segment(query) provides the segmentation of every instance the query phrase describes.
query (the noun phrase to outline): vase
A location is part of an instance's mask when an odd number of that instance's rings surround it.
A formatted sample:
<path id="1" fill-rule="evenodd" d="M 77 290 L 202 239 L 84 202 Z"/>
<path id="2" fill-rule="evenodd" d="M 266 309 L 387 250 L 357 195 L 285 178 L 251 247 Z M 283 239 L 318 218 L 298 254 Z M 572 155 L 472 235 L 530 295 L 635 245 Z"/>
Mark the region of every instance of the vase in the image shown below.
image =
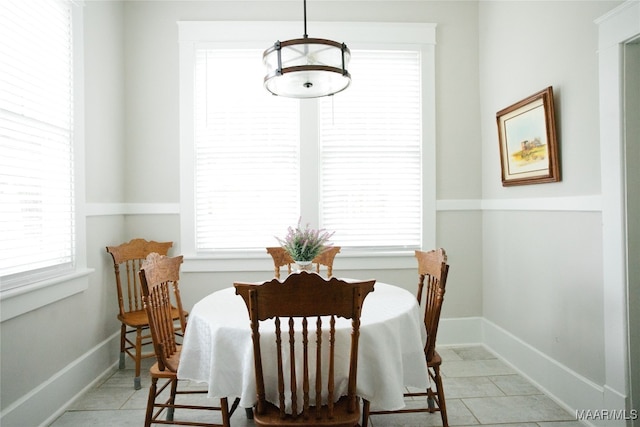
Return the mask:
<path id="1" fill-rule="evenodd" d="M 313 270 L 313 266 L 312 261 L 295 261 L 297 269 L 297 272 L 304 271 L 312 272 Z"/>

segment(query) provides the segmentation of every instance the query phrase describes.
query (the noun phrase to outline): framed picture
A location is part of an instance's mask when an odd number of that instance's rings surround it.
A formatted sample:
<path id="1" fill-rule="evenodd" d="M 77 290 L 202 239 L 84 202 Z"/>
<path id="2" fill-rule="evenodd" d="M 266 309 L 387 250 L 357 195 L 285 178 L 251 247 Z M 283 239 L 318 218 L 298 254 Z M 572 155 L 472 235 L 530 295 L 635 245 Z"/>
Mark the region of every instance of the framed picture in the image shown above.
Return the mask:
<path id="1" fill-rule="evenodd" d="M 558 146 L 556 136 L 553 91 L 551 86 L 496 113 L 498 129 L 502 177 L 502 185 L 507 186 L 554 182 L 560 181 L 560 175 L 558 159 Z"/>

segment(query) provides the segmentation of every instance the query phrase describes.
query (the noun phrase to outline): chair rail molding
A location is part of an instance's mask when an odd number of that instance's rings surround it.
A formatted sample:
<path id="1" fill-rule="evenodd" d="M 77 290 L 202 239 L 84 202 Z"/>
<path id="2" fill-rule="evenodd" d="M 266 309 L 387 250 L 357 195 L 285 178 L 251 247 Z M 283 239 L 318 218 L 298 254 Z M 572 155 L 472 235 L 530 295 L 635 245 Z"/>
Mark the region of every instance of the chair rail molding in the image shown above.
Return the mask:
<path id="1" fill-rule="evenodd" d="M 583 195 L 581 196 L 549 197 L 502 199 L 441 199 L 436 201 L 436 211 L 442 212 L 447 211 L 509 210 L 530 211 L 592 211 L 596 212 L 602 210 L 602 195 Z M 180 203 L 123 203 L 117 202 L 115 203 L 86 203 L 86 216 L 91 217 L 99 216 L 122 215 L 180 215 Z"/>
<path id="2" fill-rule="evenodd" d="M 485 199 L 443 199 L 437 200 L 436 210 L 440 212 L 445 211 L 466 211 L 470 210 L 493 211 L 505 210 L 516 211 L 574 211 L 597 212 L 602 211 L 602 201 L 600 195 L 583 195 L 581 196 L 547 197 L 525 198 Z"/>
<path id="3" fill-rule="evenodd" d="M 86 203 L 86 213 L 87 217 L 94 216 L 127 215 L 151 215 L 180 214 L 180 207 L 179 203 L 123 203 L 118 202 L 114 203 Z"/>

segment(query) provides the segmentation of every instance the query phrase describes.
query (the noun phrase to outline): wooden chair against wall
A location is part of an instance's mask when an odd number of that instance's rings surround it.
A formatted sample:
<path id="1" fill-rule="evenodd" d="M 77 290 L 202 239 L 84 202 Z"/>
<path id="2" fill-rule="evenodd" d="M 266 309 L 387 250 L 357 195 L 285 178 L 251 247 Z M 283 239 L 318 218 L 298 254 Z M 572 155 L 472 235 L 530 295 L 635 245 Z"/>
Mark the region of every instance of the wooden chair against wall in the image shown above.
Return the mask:
<path id="1" fill-rule="evenodd" d="M 286 250 L 280 246 L 276 247 L 267 247 L 266 250 L 272 258 L 274 263 L 274 277 L 280 279 L 280 268 L 286 266 L 288 274 L 291 274 L 292 270 L 292 265 L 294 261 Z"/>
<path id="2" fill-rule="evenodd" d="M 161 255 L 166 255 L 173 244 L 172 242 L 158 242 L 141 239 L 135 239 L 117 246 L 107 246 L 106 249 L 113 259 L 119 309 L 118 318 L 121 323 L 119 369 L 125 369 L 125 354 L 129 355 L 135 363 L 134 389 L 141 389 L 140 374 L 141 359 L 152 357 L 156 354 L 152 352 L 142 353 L 142 347 L 151 343 L 151 337 L 148 331 L 148 318 L 142 302 L 142 291 L 139 280 L 138 272 L 143 262 L 150 253 L 157 253 Z M 172 312 L 172 319 L 184 321 L 187 313 L 175 306 Z M 176 305 L 180 302 L 179 294 L 175 295 Z M 181 323 L 180 329 L 184 330 L 185 325 Z M 135 338 L 130 338 L 131 334 L 135 334 Z"/>
<path id="3" fill-rule="evenodd" d="M 418 262 L 418 272 L 419 278 L 417 294 L 418 303 L 424 308 L 424 321 L 427 333 L 427 342 L 424 349 L 427 366 L 432 384 L 436 389 L 435 393 L 431 387 L 424 392 L 406 393 L 405 397 L 427 396 L 427 408 L 402 409 L 395 411 L 370 411 L 368 402 L 365 402 L 364 413 L 365 418 L 370 414 L 390 414 L 418 412 L 440 412 L 443 426 L 448 426 L 445 398 L 440 370 L 442 360 L 435 348 L 438 328 L 449 268 L 446 254 L 444 249 L 440 248 L 429 252 L 415 251 L 415 256 Z M 367 427 L 367 421 L 363 421 L 363 427 Z"/>
<path id="4" fill-rule="evenodd" d="M 144 304 L 148 318 L 155 354 L 157 361 L 150 369 L 151 382 L 145 420 L 145 427 L 155 424 L 169 424 L 229 427 L 229 418 L 237 406 L 238 398 L 229 412 L 227 397 L 220 399 L 220 406 L 205 406 L 176 403 L 176 396 L 186 394 L 206 394 L 208 390 L 196 390 L 192 389 L 178 390 L 178 380 L 177 375 L 181 350 L 181 346 L 176 342 L 176 335 L 174 331 L 173 308 L 171 304 L 171 292 L 177 292 L 178 286 L 180 266 L 184 260 L 182 256 L 171 258 L 153 253 L 146 258 L 139 272 Z M 197 410 L 220 411 L 222 418 L 222 423 L 211 423 L 193 422 L 185 420 L 174 420 L 175 409 L 188 410 Z M 159 397 L 167 387 L 170 387 L 168 395 L 164 395 L 163 399 L 159 402 Z M 168 380 L 159 388 L 158 382 L 161 378 Z M 159 418 L 166 409 L 166 421 Z M 180 321 L 184 325 L 184 318 Z"/>
<path id="5" fill-rule="evenodd" d="M 256 381 L 257 401 L 253 417 L 256 426 L 314 426 L 351 427 L 359 425 L 360 409 L 359 399 L 356 395 L 356 381 L 361 308 L 365 298 L 373 290 L 375 280 L 348 283 L 335 278 L 325 279 L 319 275 L 305 271 L 288 276 L 283 283 L 276 279 L 260 284 L 235 283 L 236 293 L 243 298 L 248 308 L 252 332 Z M 335 327 L 336 316 L 351 319 L 347 396 L 335 396 L 335 384 L 341 380 L 334 377 L 335 363 L 340 359 L 334 357 L 336 350 Z M 275 331 L 275 346 L 270 350 L 260 336 L 261 326 Z M 277 375 L 277 384 L 265 381 L 265 373 Z M 267 401 L 267 396 L 277 396 L 278 405 Z M 303 367 L 287 361 L 296 360 L 296 354 Z M 266 360 L 276 360 L 275 366 L 264 364 Z M 270 358 L 269 351 L 276 352 Z"/>
<path id="6" fill-rule="evenodd" d="M 333 264 L 335 257 L 340 251 L 341 247 L 339 246 L 331 246 L 314 258 L 312 262 L 316 265 L 316 271 L 320 274 L 321 266 L 325 266 L 327 270 L 327 277 L 333 277 Z"/>
<path id="7" fill-rule="evenodd" d="M 267 247 L 266 251 L 270 254 L 273 259 L 274 265 L 274 276 L 279 279 L 281 267 L 286 266 L 288 274 L 291 274 L 292 270 L 292 266 L 295 262 L 284 248 L 280 247 Z M 341 247 L 337 246 L 331 246 L 312 260 L 312 262 L 316 267 L 316 271 L 320 274 L 321 266 L 325 266 L 327 270 L 327 277 L 333 277 L 333 264 L 335 257 L 340 251 Z"/>

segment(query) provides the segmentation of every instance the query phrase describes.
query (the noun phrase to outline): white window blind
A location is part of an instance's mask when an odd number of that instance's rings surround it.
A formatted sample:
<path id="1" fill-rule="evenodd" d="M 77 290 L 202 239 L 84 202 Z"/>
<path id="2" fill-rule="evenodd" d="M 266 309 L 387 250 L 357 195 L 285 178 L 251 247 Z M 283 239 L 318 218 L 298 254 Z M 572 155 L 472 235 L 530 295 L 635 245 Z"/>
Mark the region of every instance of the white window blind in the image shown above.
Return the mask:
<path id="1" fill-rule="evenodd" d="M 318 155 L 320 191 L 312 198 L 314 206 L 304 206 L 302 211 L 312 209 L 318 213 L 321 227 L 336 231 L 334 239 L 344 248 L 393 249 L 420 248 L 422 235 L 421 106 L 421 68 L 419 51 L 355 50 L 350 70 L 356 78 L 348 90 L 335 98 L 319 98 L 319 116 L 313 119 L 318 130 L 318 140 L 300 141 L 300 102 L 295 100 L 268 95 L 261 83 L 263 70 L 259 63 L 261 50 L 198 49 L 196 53 L 195 94 L 195 126 L 196 246 L 198 251 L 261 248 L 276 244 L 274 237 L 284 235 L 287 227 L 296 223 L 301 212 L 301 182 L 318 179 L 314 171 L 300 170 L 300 143 L 316 148 L 309 151 Z"/>
<path id="2" fill-rule="evenodd" d="M 0 4 L 0 278 L 3 290 L 60 274 L 73 269 L 74 257 L 73 93 L 72 16 L 71 4 L 66 1 L 34 0 L 26 2 L 19 0 L 3 0 Z"/>
<path id="3" fill-rule="evenodd" d="M 422 141 L 421 118 L 421 67 L 419 51 L 401 51 L 359 50 L 354 53 L 350 71 L 354 77 L 351 86 L 334 99 L 324 97 L 320 105 L 320 146 L 321 182 L 319 200 L 322 227 L 336 231 L 335 238 L 344 247 L 389 249 L 421 248 L 422 202 L 422 174 L 421 153 Z"/>
<path id="4" fill-rule="evenodd" d="M 199 253 L 214 250 L 231 250 L 272 246 L 278 244 L 274 237 L 282 234 L 289 225 L 296 223 L 300 210 L 299 141 L 300 137 L 298 101 L 271 96 L 262 86 L 263 70 L 261 60 L 262 50 L 229 50 L 196 49 L 194 98 L 195 104 L 195 223 L 196 249 Z"/>

